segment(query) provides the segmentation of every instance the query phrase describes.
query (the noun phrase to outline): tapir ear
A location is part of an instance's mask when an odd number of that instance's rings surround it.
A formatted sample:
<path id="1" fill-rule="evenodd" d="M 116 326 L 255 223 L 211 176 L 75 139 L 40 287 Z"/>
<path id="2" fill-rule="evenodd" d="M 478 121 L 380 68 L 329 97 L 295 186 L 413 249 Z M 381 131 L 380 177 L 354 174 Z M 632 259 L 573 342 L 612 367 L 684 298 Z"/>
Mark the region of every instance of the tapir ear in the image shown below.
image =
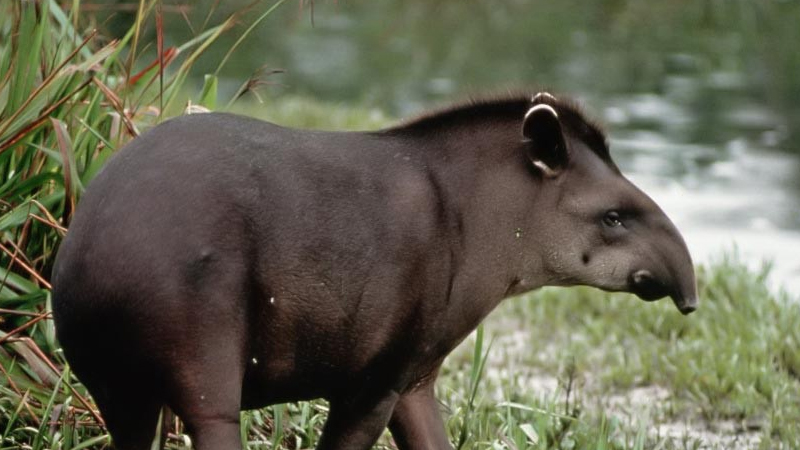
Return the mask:
<path id="1" fill-rule="evenodd" d="M 558 115 L 554 108 L 544 103 L 539 103 L 532 107 L 525 115 L 522 130 L 523 135 L 529 143 L 528 151 L 532 162 L 546 177 L 555 177 L 566 167 L 568 160 L 568 153 Z"/>

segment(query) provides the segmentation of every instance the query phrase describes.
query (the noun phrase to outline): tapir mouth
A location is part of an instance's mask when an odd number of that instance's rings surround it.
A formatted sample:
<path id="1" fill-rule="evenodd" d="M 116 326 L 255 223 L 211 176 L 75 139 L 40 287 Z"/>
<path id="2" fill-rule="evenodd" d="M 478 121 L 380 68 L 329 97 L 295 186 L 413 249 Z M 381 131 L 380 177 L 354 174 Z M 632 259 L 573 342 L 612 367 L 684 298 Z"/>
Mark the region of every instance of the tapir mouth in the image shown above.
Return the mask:
<path id="1" fill-rule="evenodd" d="M 654 301 L 669 296 L 670 292 L 668 288 L 665 284 L 660 282 L 647 270 L 640 270 L 631 274 L 629 282 L 631 288 L 631 292 L 646 301 Z"/>

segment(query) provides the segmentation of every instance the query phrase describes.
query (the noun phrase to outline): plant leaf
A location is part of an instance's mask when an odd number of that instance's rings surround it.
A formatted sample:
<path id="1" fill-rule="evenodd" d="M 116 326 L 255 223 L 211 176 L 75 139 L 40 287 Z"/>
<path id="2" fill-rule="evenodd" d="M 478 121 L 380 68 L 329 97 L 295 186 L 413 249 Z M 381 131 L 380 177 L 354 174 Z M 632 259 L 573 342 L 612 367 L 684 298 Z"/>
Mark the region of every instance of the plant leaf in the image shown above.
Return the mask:
<path id="1" fill-rule="evenodd" d="M 214 110 L 216 107 L 217 98 L 218 80 L 217 76 L 212 74 L 206 74 L 204 83 L 199 102 L 199 104 L 210 110 Z"/>

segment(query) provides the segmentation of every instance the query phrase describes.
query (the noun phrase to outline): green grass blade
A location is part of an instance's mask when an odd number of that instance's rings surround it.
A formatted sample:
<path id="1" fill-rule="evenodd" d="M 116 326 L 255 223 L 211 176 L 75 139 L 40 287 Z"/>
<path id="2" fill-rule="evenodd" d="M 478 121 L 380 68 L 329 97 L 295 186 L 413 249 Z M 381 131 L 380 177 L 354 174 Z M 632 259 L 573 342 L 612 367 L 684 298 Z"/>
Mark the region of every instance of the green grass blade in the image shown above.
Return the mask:
<path id="1" fill-rule="evenodd" d="M 216 109 L 217 97 L 218 79 L 216 75 L 208 74 L 205 77 L 203 88 L 200 95 L 199 104 L 204 107 L 212 111 Z"/>
<path id="2" fill-rule="evenodd" d="M 102 435 L 90 438 L 71 448 L 71 450 L 83 450 L 83 449 L 99 447 L 104 448 L 108 448 L 110 443 L 110 436 L 106 435 Z"/>
<path id="3" fill-rule="evenodd" d="M 232 47 L 228 51 L 222 59 L 214 74 L 218 75 L 230 57 L 238 47 L 260 23 L 281 5 L 286 1 L 284 0 L 278 0 L 266 11 L 253 22 L 239 37 Z"/>

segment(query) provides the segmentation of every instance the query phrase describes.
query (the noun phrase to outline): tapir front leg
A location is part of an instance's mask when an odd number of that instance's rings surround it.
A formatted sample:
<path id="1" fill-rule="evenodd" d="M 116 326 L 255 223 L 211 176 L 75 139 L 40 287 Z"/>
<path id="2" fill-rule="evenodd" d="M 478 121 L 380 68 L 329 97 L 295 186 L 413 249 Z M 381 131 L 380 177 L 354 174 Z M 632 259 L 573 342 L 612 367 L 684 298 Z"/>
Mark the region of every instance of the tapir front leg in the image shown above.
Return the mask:
<path id="1" fill-rule="evenodd" d="M 394 391 L 389 391 L 381 395 L 359 395 L 355 397 L 332 399 L 330 403 L 330 413 L 323 429 L 322 435 L 317 446 L 317 450 L 370 450 L 385 429 L 400 395 Z"/>
<path id="2" fill-rule="evenodd" d="M 434 394 L 434 385 L 435 377 L 434 377 L 424 385 L 402 395 L 397 404 L 389 424 L 394 440 L 400 450 L 448 450 L 452 448 L 445 431 L 444 424 L 439 410 L 439 406 Z"/>

